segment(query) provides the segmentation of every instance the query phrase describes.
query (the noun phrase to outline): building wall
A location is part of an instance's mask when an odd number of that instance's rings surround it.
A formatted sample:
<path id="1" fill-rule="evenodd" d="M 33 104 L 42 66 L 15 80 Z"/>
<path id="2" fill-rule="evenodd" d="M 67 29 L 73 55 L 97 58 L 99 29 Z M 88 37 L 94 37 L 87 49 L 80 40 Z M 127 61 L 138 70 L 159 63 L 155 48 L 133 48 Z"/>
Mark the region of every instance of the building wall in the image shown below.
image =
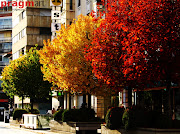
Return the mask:
<path id="1" fill-rule="evenodd" d="M 14 100 L 15 108 L 22 108 L 22 99 L 17 96 L 14 96 Z M 30 99 L 29 98 L 25 98 L 23 101 L 24 107 L 26 105 L 27 107 L 27 104 L 30 104 Z"/>
<path id="2" fill-rule="evenodd" d="M 59 103 L 58 97 L 52 97 L 52 108 L 55 108 L 56 111 L 58 108 L 59 105 L 60 107 L 60 101 Z"/>
<path id="3" fill-rule="evenodd" d="M 0 74 L 1 76 L 1 72 L 5 66 L 9 64 L 9 59 L 6 55 L 9 53 L 11 53 L 12 49 L 12 40 L 11 36 L 12 32 L 12 8 L 10 7 L 2 7 L 4 8 L 0 8 Z M 0 86 L 0 90 L 2 90 L 1 85 Z M 1 80 L 0 83 L 2 82 Z"/>
<path id="4" fill-rule="evenodd" d="M 35 46 L 35 44 L 38 44 L 39 46 L 43 46 L 43 40 L 47 40 L 51 38 L 51 12 L 50 1 L 32 0 L 30 0 L 34 2 L 34 6 L 32 6 L 24 7 L 23 9 L 15 10 L 14 10 L 12 14 L 13 26 L 12 34 L 13 38 L 13 51 L 12 49 L 13 59 L 14 59 L 18 58 L 21 53 L 23 54 L 33 46 Z"/>
<path id="5" fill-rule="evenodd" d="M 75 0 L 63 0 L 63 4 L 62 4 L 63 6 L 62 7 L 58 6 L 55 6 L 57 7 L 52 6 L 52 10 L 62 11 L 61 12 L 61 19 L 59 20 L 52 20 L 52 23 L 59 23 L 63 25 L 70 25 L 72 22 L 74 18 L 75 20 Z M 53 39 L 56 35 L 56 32 L 52 32 L 52 37 Z"/>
<path id="6" fill-rule="evenodd" d="M 83 15 L 87 15 L 93 10 L 93 6 L 94 0 L 76 0 L 75 5 L 75 13 L 76 19 L 78 15 L 82 14 Z M 80 5 L 79 3 L 80 1 Z"/>
<path id="7" fill-rule="evenodd" d="M 5 55 L 10 52 L 11 52 L 12 48 L 11 34 L 12 30 L 12 14 L 11 10 L 8 10 L 12 8 L 5 7 L 0 9 L 0 74 L 1 76 L 1 72 L 5 66 L 9 64 L 9 58 L 4 56 Z M 7 108 L 8 106 L 8 101 L 5 107 Z M 0 91 L 2 90 L 1 85 L 0 85 Z M 2 83 L 2 81 L 0 81 L 0 84 Z M 2 91 L 1 96 L 3 93 Z"/>
<path id="8" fill-rule="evenodd" d="M 13 60 L 19 58 L 20 54 L 25 54 L 27 50 L 29 50 L 33 45 L 34 47 L 36 43 L 37 44 L 40 46 L 43 46 L 43 40 L 47 40 L 51 38 L 51 13 L 50 0 L 30 0 L 34 2 L 34 3 L 33 7 L 32 5 L 27 7 L 25 5 L 25 7 L 21 9 L 17 7 L 12 8 L 14 9 L 12 13 L 12 19 L 13 27 L 12 31 L 13 43 L 12 48 Z M 19 100 L 17 97 L 13 100 L 15 100 L 15 104 L 19 105 L 22 102 L 19 102 Z M 25 98 L 24 102 L 30 104 L 30 99 L 26 98 Z M 28 0 L 24 0 L 25 3 Z M 35 106 L 38 108 L 39 104 L 38 106 Z"/>
<path id="9" fill-rule="evenodd" d="M 17 25 L 13 27 L 13 31 L 12 36 L 13 36 L 13 40 L 17 40 L 15 41 L 13 41 L 13 49 L 12 53 L 14 54 L 15 53 L 19 50 L 25 47 L 26 50 L 26 46 L 30 45 L 31 46 L 35 46 L 33 45 L 37 44 L 40 46 L 44 45 L 43 44 L 43 40 L 45 40 L 50 39 L 51 35 L 50 29 L 51 25 L 50 9 L 44 9 L 46 10 L 40 9 L 30 8 L 26 8 L 25 15 L 25 17 L 21 19 Z M 22 16 L 23 11 L 22 13 L 13 14 L 13 19 L 15 18 L 15 19 L 19 17 L 20 19 Z M 22 33 L 24 29 L 24 36 Z M 14 17 L 15 15 L 16 17 Z M 48 31 L 50 32 L 47 32 Z"/>

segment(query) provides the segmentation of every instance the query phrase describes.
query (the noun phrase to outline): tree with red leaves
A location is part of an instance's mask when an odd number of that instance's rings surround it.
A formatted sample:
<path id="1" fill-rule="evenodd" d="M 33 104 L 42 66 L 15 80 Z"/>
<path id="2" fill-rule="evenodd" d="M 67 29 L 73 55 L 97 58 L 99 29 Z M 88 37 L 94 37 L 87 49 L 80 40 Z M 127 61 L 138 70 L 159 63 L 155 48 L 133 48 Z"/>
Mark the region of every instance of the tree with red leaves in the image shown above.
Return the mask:
<path id="1" fill-rule="evenodd" d="M 100 26 L 95 32 L 94 39 L 91 47 L 86 50 L 87 54 L 87 58 L 92 62 L 93 71 L 96 77 L 104 80 L 108 84 L 115 90 L 119 90 L 122 86 L 126 85 L 125 83 L 137 84 L 144 83 L 142 84 L 150 83 L 152 84 L 156 81 L 165 81 L 167 85 L 167 93 L 170 93 L 170 89 L 171 82 L 176 79 L 173 78 L 179 74 L 177 67 L 179 59 L 179 37 L 180 33 L 179 18 L 179 6 L 180 8 L 179 0 L 153 0 L 149 1 L 145 0 L 138 1 L 140 0 L 106 0 L 105 3 L 106 10 L 105 17 Z M 169 111 L 171 111 L 170 106 L 171 102 L 169 100 Z M 170 98 L 170 94 L 168 97 Z"/>

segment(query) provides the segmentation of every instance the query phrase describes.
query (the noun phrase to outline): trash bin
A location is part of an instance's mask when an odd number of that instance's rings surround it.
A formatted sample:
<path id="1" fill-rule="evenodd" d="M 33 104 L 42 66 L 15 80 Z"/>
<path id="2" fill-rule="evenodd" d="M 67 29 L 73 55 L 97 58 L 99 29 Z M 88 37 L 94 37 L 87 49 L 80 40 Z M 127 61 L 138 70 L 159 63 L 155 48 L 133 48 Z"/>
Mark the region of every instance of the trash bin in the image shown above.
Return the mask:
<path id="1" fill-rule="evenodd" d="M 4 121 L 4 107 L 0 107 L 0 121 Z"/>
<path id="2" fill-rule="evenodd" d="M 4 110 L 4 121 L 5 123 L 9 123 L 9 111 L 8 110 Z"/>

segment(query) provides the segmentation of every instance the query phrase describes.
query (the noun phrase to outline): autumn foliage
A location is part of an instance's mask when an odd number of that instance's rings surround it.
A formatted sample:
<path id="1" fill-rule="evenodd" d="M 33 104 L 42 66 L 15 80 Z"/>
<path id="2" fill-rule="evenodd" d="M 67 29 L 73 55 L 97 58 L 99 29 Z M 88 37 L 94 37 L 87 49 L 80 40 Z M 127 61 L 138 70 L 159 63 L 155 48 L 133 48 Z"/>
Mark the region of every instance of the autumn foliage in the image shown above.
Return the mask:
<path id="1" fill-rule="evenodd" d="M 19 66 L 21 64 L 25 57 L 23 57 L 19 58 L 17 61 L 17 59 L 10 62 L 10 65 L 6 66 L 3 70 L 2 75 L 2 83 L 1 85 L 3 89 L 3 91 L 7 93 L 7 95 L 11 97 L 11 98 L 15 95 L 17 95 L 21 97 L 21 96 L 25 96 L 25 89 L 21 90 L 22 89 L 16 89 L 14 83 L 15 73 L 15 69 L 19 69 L 16 67 Z"/>
<path id="2" fill-rule="evenodd" d="M 106 0 L 105 3 L 106 12 L 105 15 L 105 19 L 101 22 L 100 26 L 95 31 L 95 35 L 93 40 L 92 45 L 87 51 L 86 58 L 92 62 L 93 71 L 96 77 L 103 80 L 112 87 L 116 90 L 120 90 L 122 86 L 126 83 L 130 81 L 134 81 L 134 84 L 152 82 L 165 79 L 172 74 L 172 71 L 178 71 L 174 69 L 173 70 L 172 65 L 177 66 L 176 62 L 178 61 L 179 57 L 179 21 L 179 0 L 175 1 L 153 0 L 149 1 L 145 0 Z M 177 72 L 173 72 L 174 74 Z"/>
<path id="3" fill-rule="evenodd" d="M 92 72 L 92 68 L 90 62 L 85 59 L 84 56 L 84 50 L 85 48 L 90 46 L 92 41 L 93 36 L 93 32 L 96 28 L 99 21 L 95 21 L 92 16 L 81 16 L 83 15 L 79 16 L 77 21 L 66 27 L 64 26 L 61 27 L 60 31 L 57 32 L 57 38 L 56 38 L 52 41 L 50 41 L 44 42 L 44 46 L 42 50 L 40 52 L 40 60 L 41 64 L 43 64 L 42 70 L 44 74 L 44 79 L 50 81 L 48 82 L 52 82 L 54 86 L 58 86 L 58 88 L 65 91 L 78 92 L 82 92 L 82 91 L 91 93 L 90 92 L 96 88 L 96 82 L 97 80 Z"/>

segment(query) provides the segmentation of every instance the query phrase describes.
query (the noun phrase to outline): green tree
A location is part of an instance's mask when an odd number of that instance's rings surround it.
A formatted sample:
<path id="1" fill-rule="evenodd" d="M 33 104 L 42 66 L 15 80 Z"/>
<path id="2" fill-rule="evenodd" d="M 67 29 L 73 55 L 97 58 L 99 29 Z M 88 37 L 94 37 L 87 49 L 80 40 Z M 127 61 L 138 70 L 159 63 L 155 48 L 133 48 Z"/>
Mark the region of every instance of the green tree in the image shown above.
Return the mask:
<path id="1" fill-rule="evenodd" d="M 39 61 L 39 51 L 35 48 L 31 48 L 27 54 L 11 62 L 10 65 L 5 67 L 2 73 L 2 82 L 3 80 L 2 86 L 4 91 L 10 96 L 16 95 L 20 97 L 30 97 L 31 101 L 31 111 L 33 108 L 33 104 L 35 99 L 40 99 L 46 97 L 50 96 L 49 95 L 51 85 L 48 81 L 44 81 L 43 79 L 43 75 L 41 71 L 41 65 Z"/>

